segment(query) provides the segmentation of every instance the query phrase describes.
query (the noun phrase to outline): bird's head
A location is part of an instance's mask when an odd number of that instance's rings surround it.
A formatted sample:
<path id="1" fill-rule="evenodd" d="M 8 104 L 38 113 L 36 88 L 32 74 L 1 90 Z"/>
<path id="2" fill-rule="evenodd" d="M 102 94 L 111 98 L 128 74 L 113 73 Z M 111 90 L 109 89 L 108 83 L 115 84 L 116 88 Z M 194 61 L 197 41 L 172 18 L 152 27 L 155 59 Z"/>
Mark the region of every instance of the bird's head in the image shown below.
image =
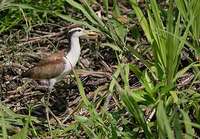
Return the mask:
<path id="1" fill-rule="evenodd" d="M 92 31 L 87 30 L 77 27 L 78 28 L 74 28 L 70 30 L 69 29 L 68 35 L 71 37 L 88 37 L 97 35 L 98 34 Z"/>

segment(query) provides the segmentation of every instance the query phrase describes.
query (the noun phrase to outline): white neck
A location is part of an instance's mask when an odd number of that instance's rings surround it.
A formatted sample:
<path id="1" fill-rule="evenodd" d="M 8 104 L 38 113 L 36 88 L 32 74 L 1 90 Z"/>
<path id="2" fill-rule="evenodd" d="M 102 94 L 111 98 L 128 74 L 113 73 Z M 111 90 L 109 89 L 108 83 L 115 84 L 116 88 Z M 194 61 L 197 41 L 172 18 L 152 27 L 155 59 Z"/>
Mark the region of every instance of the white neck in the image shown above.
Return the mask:
<path id="1" fill-rule="evenodd" d="M 71 45 L 70 48 L 71 46 L 70 50 L 66 56 L 66 64 L 71 67 L 68 67 L 68 68 L 70 71 L 72 67 L 73 68 L 76 64 L 77 63 L 80 56 L 80 46 L 79 37 L 75 36 L 72 35 L 70 39 L 71 39 L 70 42 L 71 42 L 70 45 Z"/>

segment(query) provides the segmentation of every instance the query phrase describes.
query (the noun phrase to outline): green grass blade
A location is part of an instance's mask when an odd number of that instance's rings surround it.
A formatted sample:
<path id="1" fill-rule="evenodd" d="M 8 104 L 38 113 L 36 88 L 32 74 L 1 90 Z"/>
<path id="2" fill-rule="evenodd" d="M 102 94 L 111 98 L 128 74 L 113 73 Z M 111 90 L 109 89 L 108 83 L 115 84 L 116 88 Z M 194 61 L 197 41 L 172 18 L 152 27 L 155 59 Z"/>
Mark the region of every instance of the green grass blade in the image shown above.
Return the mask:
<path id="1" fill-rule="evenodd" d="M 108 15 L 108 11 L 109 5 L 107 4 L 109 4 L 108 0 L 103 0 L 103 4 L 107 17 Z"/>
<path id="2" fill-rule="evenodd" d="M 195 65 L 195 63 L 191 63 L 191 64 L 178 71 L 175 76 L 173 80 L 174 83 L 178 78 L 179 78 L 184 75 L 187 71 Z"/>
<path id="3" fill-rule="evenodd" d="M 152 9 L 155 21 L 157 24 L 157 28 L 164 29 L 164 26 L 160 16 L 161 11 L 160 10 L 158 7 L 158 5 L 156 1 L 157 0 L 153 0 L 149 1 L 151 2 L 151 9 Z"/>
<path id="4" fill-rule="evenodd" d="M 55 12 L 55 15 L 69 22 L 81 25 L 85 26 L 89 28 L 94 31 L 98 32 L 102 32 L 101 31 L 89 24 L 87 22 L 76 19 L 74 19 L 71 17 L 70 16 L 61 14 L 57 12 Z"/>
<path id="5" fill-rule="evenodd" d="M 81 116 L 75 116 L 75 120 L 79 122 L 80 124 L 81 122 L 81 127 L 82 125 L 83 129 L 89 137 L 93 138 L 97 137 L 97 136 L 92 128 L 91 128 L 88 126 L 94 124 L 92 123 L 91 122 L 87 117 Z"/>
<path id="6" fill-rule="evenodd" d="M 83 2 L 83 3 L 85 7 L 85 8 L 92 18 L 97 22 L 97 26 L 98 26 L 103 30 L 107 30 L 107 28 L 103 22 L 97 15 L 89 5 L 87 1 L 85 0 Z"/>
<path id="7" fill-rule="evenodd" d="M 10 138 L 13 139 L 26 139 L 28 136 L 28 121 L 26 121 L 25 127 L 21 129 L 21 131 L 16 134 Z"/>
<path id="8" fill-rule="evenodd" d="M 147 38 L 147 39 L 151 44 L 153 40 L 152 41 L 151 32 L 152 31 L 150 31 L 148 22 L 144 15 L 142 11 L 139 7 L 136 0 L 129 0 L 129 1 L 131 5 L 134 10 L 134 11 L 136 14 L 140 24 Z"/>
<path id="9" fill-rule="evenodd" d="M 118 46 L 114 44 L 108 43 L 102 43 L 101 46 L 104 47 L 109 47 L 116 51 L 122 52 L 121 48 Z"/>
<path id="10" fill-rule="evenodd" d="M 160 100 L 159 104 L 158 104 L 156 116 L 157 118 L 157 122 L 159 134 L 160 138 L 163 138 L 174 139 L 174 136 L 172 130 L 170 126 L 170 123 L 166 113 L 164 105 L 162 100 Z"/>
<path id="11" fill-rule="evenodd" d="M 179 10 L 179 11 L 184 18 L 187 19 L 187 13 L 184 0 L 175 0 L 177 7 Z"/>
<path id="12" fill-rule="evenodd" d="M 87 98 L 87 96 L 85 94 L 84 88 L 80 79 L 78 76 L 78 74 L 74 71 L 73 70 L 76 80 L 79 90 L 81 96 L 83 100 L 83 101 L 87 107 L 91 105 L 91 104 Z"/>
<path id="13" fill-rule="evenodd" d="M 182 110 L 181 111 L 182 115 L 183 113 L 183 118 L 185 126 L 186 133 L 185 138 L 189 139 L 193 139 L 194 131 L 194 130 L 191 125 L 192 124 L 186 124 L 188 123 L 192 122 L 191 121 L 187 113 Z"/>
<path id="14" fill-rule="evenodd" d="M 130 46 L 126 46 L 126 47 L 131 54 L 136 58 L 137 58 L 150 70 L 152 65 L 153 64 L 143 58 L 143 56 L 139 53 L 132 47 Z"/>
<path id="15" fill-rule="evenodd" d="M 2 111 L 1 107 L 0 110 L 1 108 L 0 113 L 0 126 L 2 131 L 3 139 L 7 139 L 8 138 L 7 129 L 7 123 L 4 117 L 4 111 Z"/>
<path id="16" fill-rule="evenodd" d="M 93 17 L 90 16 L 90 15 L 81 4 L 78 3 L 73 0 L 66 0 L 66 2 L 67 2 L 72 6 L 80 10 L 85 16 L 89 21 L 95 25 L 99 25 L 98 24 L 93 18 Z"/>
<path id="17" fill-rule="evenodd" d="M 182 129 L 179 115 L 179 113 L 176 113 L 175 116 L 173 124 L 174 124 L 174 134 L 176 138 L 176 139 L 180 139 L 184 138 L 182 134 L 182 130 L 181 127 Z"/>
<path id="18" fill-rule="evenodd" d="M 111 92 L 111 94 L 114 90 L 114 88 L 117 82 L 117 78 L 118 78 L 123 67 L 123 65 L 119 64 L 115 72 L 112 77 L 114 78 L 112 80 L 109 87 L 109 92 Z"/>
<path id="19" fill-rule="evenodd" d="M 128 110 L 133 116 L 135 118 L 139 125 L 140 126 L 143 128 L 145 137 L 149 139 L 153 138 L 150 130 L 145 121 L 143 112 L 141 110 L 135 101 L 134 98 L 127 93 L 124 92 L 121 97 L 123 101 L 128 109 Z"/>

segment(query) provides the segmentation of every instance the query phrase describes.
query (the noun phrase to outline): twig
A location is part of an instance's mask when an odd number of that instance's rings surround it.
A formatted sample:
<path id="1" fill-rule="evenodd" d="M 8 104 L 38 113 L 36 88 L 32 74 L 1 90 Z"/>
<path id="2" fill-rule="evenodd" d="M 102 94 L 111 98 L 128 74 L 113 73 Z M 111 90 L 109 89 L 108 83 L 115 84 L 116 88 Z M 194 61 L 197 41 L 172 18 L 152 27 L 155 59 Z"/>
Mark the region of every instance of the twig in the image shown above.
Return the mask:
<path id="1" fill-rule="evenodd" d="M 96 71 L 98 72 L 92 71 L 80 70 L 76 70 L 77 74 L 81 75 L 81 77 L 88 76 L 104 77 L 106 76 L 108 79 L 112 79 L 112 77 L 111 73 L 107 72 Z"/>
<path id="2" fill-rule="evenodd" d="M 63 34 L 65 32 L 63 31 L 56 33 L 52 33 L 47 35 L 36 37 L 29 38 L 28 40 L 26 39 L 19 40 L 23 43 L 21 43 L 17 44 L 18 47 L 23 46 L 28 44 L 32 44 L 43 40 L 43 39 L 48 38 L 57 37 Z M 25 41 L 27 42 L 22 42 Z"/>
<path id="3" fill-rule="evenodd" d="M 155 108 L 154 108 L 151 113 L 147 119 L 147 122 L 150 122 L 153 117 L 154 116 L 156 111 Z"/>

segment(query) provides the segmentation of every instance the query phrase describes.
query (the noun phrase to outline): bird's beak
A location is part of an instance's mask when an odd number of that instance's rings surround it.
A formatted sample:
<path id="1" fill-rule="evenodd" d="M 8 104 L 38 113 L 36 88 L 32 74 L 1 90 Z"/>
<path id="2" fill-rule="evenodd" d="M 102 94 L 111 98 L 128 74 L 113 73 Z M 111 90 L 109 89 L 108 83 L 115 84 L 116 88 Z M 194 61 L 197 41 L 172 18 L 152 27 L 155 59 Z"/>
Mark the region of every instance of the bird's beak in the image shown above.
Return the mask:
<path id="1" fill-rule="evenodd" d="M 82 37 L 84 38 L 95 39 L 97 39 L 99 35 L 97 32 L 91 31 L 87 31 L 83 32 L 86 34 Z"/>
<path id="2" fill-rule="evenodd" d="M 94 36 L 98 35 L 96 32 L 92 31 L 86 31 L 86 34 L 89 36 Z"/>

